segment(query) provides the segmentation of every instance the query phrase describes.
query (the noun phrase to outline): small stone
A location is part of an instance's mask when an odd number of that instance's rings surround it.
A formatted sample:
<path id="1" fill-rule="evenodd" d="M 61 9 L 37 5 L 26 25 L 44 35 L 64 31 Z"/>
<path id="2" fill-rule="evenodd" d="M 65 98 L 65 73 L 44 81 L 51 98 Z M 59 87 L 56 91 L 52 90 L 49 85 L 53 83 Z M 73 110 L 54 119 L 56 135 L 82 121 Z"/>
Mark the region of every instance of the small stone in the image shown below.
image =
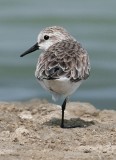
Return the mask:
<path id="1" fill-rule="evenodd" d="M 30 111 L 24 111 L 20 113 L 19 116 L 20 118 L 24 120 L 24 119 L 31 120 L 33 117 Z"/>

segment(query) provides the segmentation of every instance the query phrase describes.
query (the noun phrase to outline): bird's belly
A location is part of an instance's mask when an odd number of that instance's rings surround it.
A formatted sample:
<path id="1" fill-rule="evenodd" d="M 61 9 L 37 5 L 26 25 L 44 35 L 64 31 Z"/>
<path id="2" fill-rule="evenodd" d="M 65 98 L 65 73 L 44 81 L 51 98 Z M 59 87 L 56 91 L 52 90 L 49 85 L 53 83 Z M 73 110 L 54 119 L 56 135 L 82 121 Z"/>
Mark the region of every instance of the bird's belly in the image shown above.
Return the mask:
<path id="1" fill-rule="evenodd" d="M 62 79 L 48 80 L 44 79 L 42 80 L 38 80 L 42 87 L 54 93 L 61 95 L 68 96 L 72 94 L 72 93 L 76 91 L 76 90 L 80 85 L 82 82 L 83 81 L 76 82 L 72 82 L 67 78 L 60 78 Z"/>

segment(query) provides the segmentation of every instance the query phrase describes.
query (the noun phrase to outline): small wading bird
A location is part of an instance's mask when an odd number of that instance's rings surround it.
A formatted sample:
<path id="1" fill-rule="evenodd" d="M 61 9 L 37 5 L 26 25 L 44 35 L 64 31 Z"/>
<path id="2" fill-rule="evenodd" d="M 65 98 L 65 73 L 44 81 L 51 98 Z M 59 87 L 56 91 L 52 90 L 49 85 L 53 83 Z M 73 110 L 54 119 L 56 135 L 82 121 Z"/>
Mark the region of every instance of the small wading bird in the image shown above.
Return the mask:
<path id="1" fill-rule="evenodd" d="M 90 63 L 89 58 L 87 52 L 76 39 L 69 34 L 64 28 L 58 26 L 54 26 L 52 27 L 48 27 L 41 31 L 38 36 L 36 44 L 19 56 L 22 57 L 26 55 L 39 49 L 43 50 L 39 57 L 38 62 L 36 67 L 35 76 L 42 87 L 51 92 L 53 100 L 57 100 L 59 96 L 63 96 L 64 97 L 64 101 L 62 105 L 62 114 L 61 127 L 64 128 L 64 111 L 66 107 L 67 98 L 73 93 L 75 92 L 82 82 L 82 81 L 87 79 L 89 77 L 90 69 Z"/>

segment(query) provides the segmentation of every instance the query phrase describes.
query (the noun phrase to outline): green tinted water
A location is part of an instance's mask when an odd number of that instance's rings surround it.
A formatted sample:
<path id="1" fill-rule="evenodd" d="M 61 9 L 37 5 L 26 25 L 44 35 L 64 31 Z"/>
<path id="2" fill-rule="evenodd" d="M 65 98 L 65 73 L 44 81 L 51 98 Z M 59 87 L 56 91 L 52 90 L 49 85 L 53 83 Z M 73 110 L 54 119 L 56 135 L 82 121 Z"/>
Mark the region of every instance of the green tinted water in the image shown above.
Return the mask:
<path id="1" fill-rule="evenodd" d="M 45 98 L 51 101 L 51 95 L 45 91 L 40 87 L 35 79 L 34 74 L 35 68 L 40 51 L 22 58 L 19 57 L 21 53 L 33 45 L 36 41 L 37 34 L 44 28 L 47 26 L 57 25 L 65 27 L 74 37 L 80 41 L 87 50 L 90 56 L 91 64 L 92 69 L 90 78 L 82 85 L 76 93 L 71 96 L 71 100 L 82 101 L 87 101 L 95 105 L 99 108 L 109 108 L 116 109 L 116 11 L 115 7 L 116 5 L 116 1 L 112 0 L 100 0 L 94 1 L 90 0 L 86 1 L 82 0 L 75 1 L 65 0 L 51 0 L 47 1 L 43 0 L 27 0 L 20 1 L 10 0 L 1 0 L 0 3 L 0 101 L 8 101 L 25 100 L 33 98 Z"/>

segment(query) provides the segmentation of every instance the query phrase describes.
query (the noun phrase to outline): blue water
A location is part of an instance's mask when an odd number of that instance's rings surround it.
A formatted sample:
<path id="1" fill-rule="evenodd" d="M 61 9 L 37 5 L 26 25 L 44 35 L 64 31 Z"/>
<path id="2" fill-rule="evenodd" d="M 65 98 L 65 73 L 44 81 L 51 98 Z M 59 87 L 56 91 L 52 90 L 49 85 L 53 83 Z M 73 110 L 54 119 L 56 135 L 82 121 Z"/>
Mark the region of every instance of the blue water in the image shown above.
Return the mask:
<path id="1" fill-rule="evenodd" d="M 37 35 L 41 30 L 47 26 L 57 25 L 65 27 L 87 50 L 89 54 L 91 62 L 91 75 L 89 79 L 83 83 L 76 93 L 71 96 L 70 101 L 77 101 L 90 102 L 98 108 L 116 109 L 116 8 L 116 1 L 112 0 L 100 0 L 94 1 L 90 0 L 86 1 L 82 0 L 75 1 L 65 0 L 48 0 L 50 1 L 42 0 L 25 0 L 21 1 L 9 0 L 1 0 L 0 3 L 0 101 L 21 101 L 30 99 L 35 98 L 45 98 L 51 101 L 51 95 L 45 91 L 40 87 L 35 79 L 34 74 L 35 68 L 40 51 L 29 55 L 23 58 L 20 58 L 20 54 L 33 45 L 36 41 Z"/>

